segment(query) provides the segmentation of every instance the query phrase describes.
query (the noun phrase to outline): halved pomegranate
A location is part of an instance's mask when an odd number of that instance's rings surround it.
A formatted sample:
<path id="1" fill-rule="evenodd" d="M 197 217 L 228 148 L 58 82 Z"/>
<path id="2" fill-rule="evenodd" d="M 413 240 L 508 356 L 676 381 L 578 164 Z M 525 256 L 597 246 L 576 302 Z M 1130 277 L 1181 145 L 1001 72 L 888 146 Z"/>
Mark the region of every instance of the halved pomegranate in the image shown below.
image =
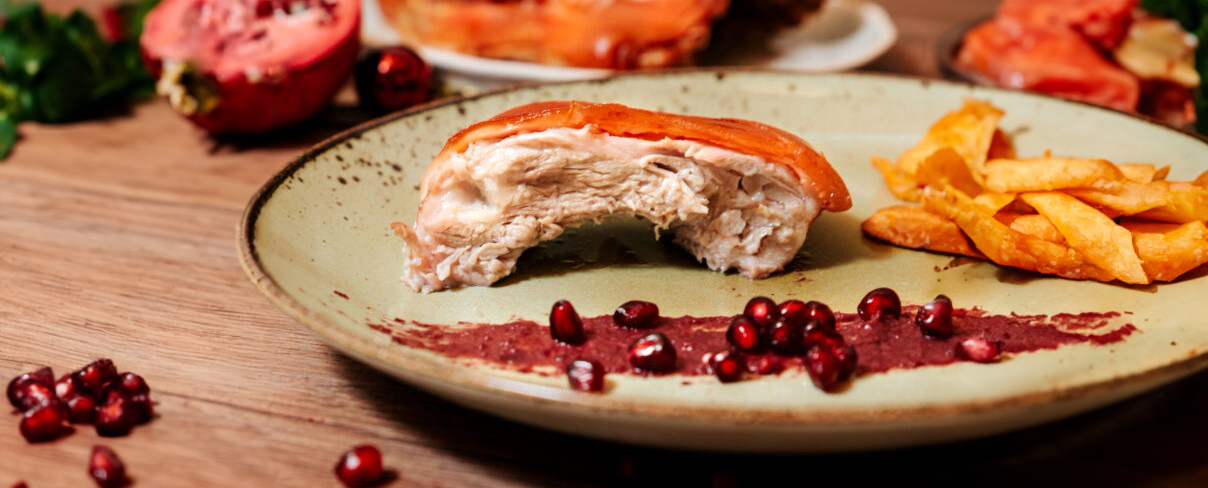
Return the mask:
<path id="1" fill-rule="evenodd" d="M 157 92 L 168 97 L 174 109 L 211 133 L 256 133 L 295 124 L 313 115 L 325 105 L 352 73 L 359 49 L 360 0 L 163 0 L 147 15 L 140 43 L 148 69 L 157 80 Z"/>

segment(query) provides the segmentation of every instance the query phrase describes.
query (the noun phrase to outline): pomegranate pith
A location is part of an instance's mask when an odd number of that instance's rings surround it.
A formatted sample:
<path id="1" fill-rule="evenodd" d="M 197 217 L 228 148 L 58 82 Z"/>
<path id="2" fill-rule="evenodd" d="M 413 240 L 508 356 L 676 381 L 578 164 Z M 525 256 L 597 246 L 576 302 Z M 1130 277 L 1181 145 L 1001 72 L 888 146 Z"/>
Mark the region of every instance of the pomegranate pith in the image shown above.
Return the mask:
<path id="1" fill-rule="evenodd" d="M 857 311 L 860 319 L 866 321 L 878 321 L 882 319 L 895 319 L 901 316 L 901 303 L 899 297 L 892 289 L 886 288 L 879 288 L 871 291 L 863 298 L 858 307 Z"/>
<path id="2" fill-rule="evenodd" d="M 589 392 L 602 392 L 604 388 L 605 369 L 603 365 L 594 360 L 580 358 L 573 361 L 567 365 L 566 370 L 569 384 L 572 389 Z"/>
<path id="3" fill-rule="evenodd" d="M 667 372 L 675 369 L 677 357 L 676 350 L 668 338 L 660 333 L 654 333 L 642 337 L 633 342 L 629 348 L 628 359 L 631 365 L 640 372 Z"/>
<path id="4" fill-rule="evenodd" d="M 586 335 L 581 318 L 569 301 L 565 300 L 558 300 L 553 306 L 550 313 L 550 332 L 553 339 L 559 342 L 571 345 L 582 345 L 586 340 Z"/>
<path id="5" fill-rule="evenodd" d="M 651 302 L 645 301 L 635 300 L 624 303 L 615 310 L 613 316 L 613 321 L 619 326 L 629 328 L 648 328 L 653 326 L 659 317 L 659 310 L 657 305 Z"/>
<path id="6" fill-rule="evenodd" d="M 57 398 L 53 398 L 34 406 L 23 413 L 19 423 L 19 431 L 27 441 L 32 443 L 53 440 L 64 434 L 69 430 L 67 425 L 70 414 L 65 406 Z"/>
<path id="7" fill-rule="evenodd" d="M 946 295 L 938 295 L 934 300 L 924 305 L 918 312 L 915 319 L 915 323 L 921 330 L 924 336 L 933 339 L 946 339 L 954 334 L 952 319 L 953 307 L 951 300 Z"/>
<path id="8" fill-rule="evenodd" d="M 97 445 L 93 448 L 88 467 L 89 474 L 100 488 L 118 488 L 126 485 L 128 481 L 124 464 L 113 450 L 105 446 Z"/>
<path id="9" fill-rule="evenodd" d="M 775 320 L 779 317 L 779 309 L 775 303 L 769 298 L 761 296 L 757 296 L 749 300 L 742 313 L 762 329 L 765 330 L 770 327 Z"/>
<path id="10" fill-rule="evenodd" d="M 762 349 L 762 335 L 757 325 L 744 315 L 735 316 L 727 330 L 726 337 L 729 344 L 740 351 L 747 352 L 756 352 Z"/>
<path id="11" fill-rule="evenodd" d="M 335 466 L 334 473 L 339 481 L 348 487 L 365 487 L 381 481 L 384 474 L 383 463 L 381 452 L 374 445 L 359 445 L 342 455 Z"/>

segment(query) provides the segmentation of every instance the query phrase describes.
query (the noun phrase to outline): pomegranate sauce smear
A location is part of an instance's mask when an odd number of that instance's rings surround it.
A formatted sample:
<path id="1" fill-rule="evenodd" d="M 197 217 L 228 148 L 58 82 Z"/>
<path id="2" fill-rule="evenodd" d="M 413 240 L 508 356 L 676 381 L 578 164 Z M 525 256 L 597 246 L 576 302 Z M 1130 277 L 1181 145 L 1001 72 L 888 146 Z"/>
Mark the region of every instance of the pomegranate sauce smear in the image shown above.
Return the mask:
<path id="1" fill-rule="evenodd" d="M 390 335 L 397 344 L 428 350 L 448 357 L 483 361 L 502 368 L 550 376 L 564 374 L 568 364 L 586 357 L 597 363 L 609 374 L 661 375 L 671 373 L 683 375 L 714 375 L 717 354 L 729 352 L 740 353 L 747 372 L 753 375 L 803 369 L 808 353 L 822 345 L 849 347 L 855 351 L 854 376 L 965 361 L 997 362 L 1002 354 L 1014 354 L 1056 348 L 1063 345 L 1081 343 L 1106 344 L 1119 342 L 1138 330 L 1133 324 L 1119 324 L 1119 312 L 1045 315 L 993 315 L 982 310 L 954 308 L 945 313 L 945 322 L 950 321 L 951 333 L 935 334 L 933 328 L 921 327 L 921 323 L 932 326 L 931 310 L 916 305 L 862 320 L 858 314 L 835 313 L 834 333 L 820 321 L 809 320 L 804 327 L 805 348 L 789 354 L 766 343 L 743 347 L 734 347 L 732 325 L 748 315 L 703 317 L 657 317 L 651 325 L 640 329 L 618 326 L 613 314 L 581 318 L 583 340 L 578 345 L 555 339 L 560 329 L 551 334 L 551 325 L 522 320 L 501 324 L 459 324 L 455 326 L 434 325 L 400 320 L 370 325 L 374 330 Z M 673 347 L 673 368 L 635 366 L 632 349 L 654 333 L 663 335 Z M 836 349 L 843 362 L 850 362 L 849 354 Z M 723 382 L 735 380 L 733 371 L 726 371 Z M 773 329 L 750 325 L 768 334 Z M 760 311 L 771 309 L 760 302 Z"/>

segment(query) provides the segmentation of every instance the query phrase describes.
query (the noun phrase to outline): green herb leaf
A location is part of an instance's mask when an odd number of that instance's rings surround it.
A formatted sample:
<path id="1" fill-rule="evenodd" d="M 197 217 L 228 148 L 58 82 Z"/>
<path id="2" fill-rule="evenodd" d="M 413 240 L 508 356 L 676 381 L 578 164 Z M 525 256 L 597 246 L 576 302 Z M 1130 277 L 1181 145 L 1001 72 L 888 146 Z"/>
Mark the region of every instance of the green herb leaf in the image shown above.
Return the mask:
<path id="1" fill-rule="evenodd" d="M 0 113 L 0 159 L 5 158 L 11 151 L 17 139 L 16 124 L 14 120 L 6 115 Z"/>

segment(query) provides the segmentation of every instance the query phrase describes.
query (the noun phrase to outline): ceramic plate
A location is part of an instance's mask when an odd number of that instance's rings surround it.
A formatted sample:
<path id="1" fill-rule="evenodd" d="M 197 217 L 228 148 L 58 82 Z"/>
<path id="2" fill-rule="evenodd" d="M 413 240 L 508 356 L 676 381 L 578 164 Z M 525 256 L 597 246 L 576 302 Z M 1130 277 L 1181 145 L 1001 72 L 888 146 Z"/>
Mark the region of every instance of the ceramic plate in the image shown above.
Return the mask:
<path id="1" fill-rule="evenodd" d="M 785 31 L 772 40 L 772 55 L 737 55 L 727 64 L 755 65 L 802 72 L 826 72 L 850 69 L 869 63 L 890 48 L 897 38 L 897 31 L 885 9 L 873 2 L 862 0 L 831 0 L 824 9 L 801 28 Z M 560 81 L 598 78 L 611 74 L 610 70 L 551 66 L 522 62 L 482 58 L 437 48 L 420 46 L 419 50 L 424 57 L 435 66 L 458 74 L 484 80 L 511 81 Z M 366 0 L 363 5 L 363 19 L 362 36 L 367 44 L 384 46 L 400 44 L 400 39 L 384 19 L 376 0 Z"/>
<path id="2" fill-rule="evenodd" d="M 282 170 L 250 201 L 243 223 L 241 260 L 254 283 L 278 306 L 339 350 L 413 385 L 485 412 L 551 429 L 619 441 L 688 448 L 758 451 L 844 451 L 936 443 L 992 434 L 1054 420 L 1141 393 L 1208 366 L 1208 329 L 1201 318 L 1206 274 L 1159 286 L 1131 287 L 1050 278 L 982 263 L 952 266 L 952 257 L 890 247 L 862 238 L 858 224 L 876 209 L 896 203 L 868 162 L 871 155 L 893 157 L 914 143 L 932 122 L 970 96 L 988 99 L 1008 111 L 1002 126 L 1015 136 L 1020 154 L 1056 153 L 1173 165 L 1171 179 L 1192 179 L 1208 165 L 1208 145 L 1203 140 L 1130 116 L 1082 104 L 1015 92 L 915 79 L 864 75 L 814 75 L 742 71 L 690 71 L 526 87 L 431 105 L 366 124 L 318 145 Z M 388 229 L 391 221 L 413 222 L 421 173 L 449 136 L 465 126 L 520 104 L 551 99 L 604 101 L 685 114 L 753 119 L 799 134 L 827 156 L 851 189 L 855 207 L 843 214 L 824 214 L 811 228 L 799 269 L 758 281 L 709 271 L 656 243 L 649 229 L 616 225 L 584 228 L 545 251 L 549 256 L 575 256 L 573 267 L 534 261 L 498 285 L 420 295 L 401 284 L 402 244 Z M 1075 345 L 1020 355 L 996 365 L 963 363 L 862 376 L 845 393 L 825 395 L 800 372 L 723 385 L 712 378 L 610 376 L 608 393 L 597 395 L 569 391 L 563 377 L 543 377 L 466 364 L 397 344 L 368 325 L 398 318 L 438 324 L 505 322 L 515 317 L 544 321 L 554 300 L 569 298 L 583 315 L 604 315 L 631 298 L 656 301 L 666 316 L 734 315 L 751 296 L 814 299 L 851 313 L 865 292 L 883 285 L 897 290 L 905 303 L 923 304 L 942 292 L 961 307 L 981 307 L 992 313 L 1042 314 L 1122 311 L 1140 331 L 1111 346 Z"/>

